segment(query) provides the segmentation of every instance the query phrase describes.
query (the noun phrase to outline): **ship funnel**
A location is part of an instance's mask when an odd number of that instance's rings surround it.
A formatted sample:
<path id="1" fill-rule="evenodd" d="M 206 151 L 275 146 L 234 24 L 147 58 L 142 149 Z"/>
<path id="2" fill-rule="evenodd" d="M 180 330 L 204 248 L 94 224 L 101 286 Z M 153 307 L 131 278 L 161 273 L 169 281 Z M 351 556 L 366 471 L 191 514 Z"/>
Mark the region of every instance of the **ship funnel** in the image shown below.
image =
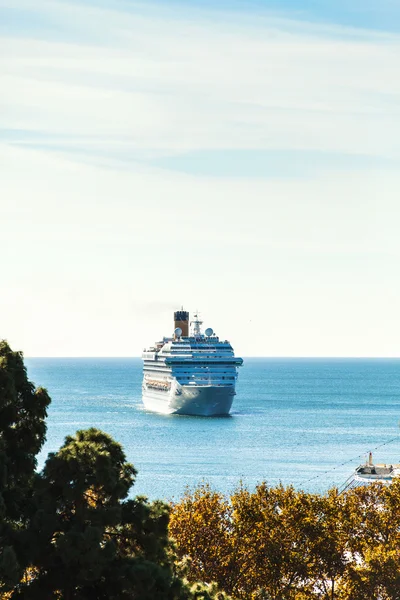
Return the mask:
<path id="1" fill-rule="evenodd" d="M 174 325 L 175 331 L 177 328 L 181 329 L 181 335 L 186 338 L 189 334 L 189 314 L 187 311 L 181 310 L 180 311 L 176 311 L 174 314 Z"/>

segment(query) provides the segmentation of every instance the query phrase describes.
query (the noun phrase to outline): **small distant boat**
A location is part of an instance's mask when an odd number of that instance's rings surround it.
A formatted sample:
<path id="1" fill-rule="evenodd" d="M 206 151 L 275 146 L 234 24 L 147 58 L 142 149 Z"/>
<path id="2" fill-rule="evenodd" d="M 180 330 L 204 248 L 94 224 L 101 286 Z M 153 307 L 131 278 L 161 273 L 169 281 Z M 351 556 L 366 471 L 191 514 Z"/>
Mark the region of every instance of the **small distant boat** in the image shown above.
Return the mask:
<path id="1" fill-rule="evenodd" d="M 372 452 L 370 452 L 366 463 L 357 467 L 352 475 L 348 479 L 342 487 L 341 491 L 343 492 L 355 487 L 364 486 L 374 482 L 378 482 L 389 485 L 393 482 L 393 479 L 400 476 L 400 464 L 388 464 L 380 463 L 374 464 L 373 461 Z"/>

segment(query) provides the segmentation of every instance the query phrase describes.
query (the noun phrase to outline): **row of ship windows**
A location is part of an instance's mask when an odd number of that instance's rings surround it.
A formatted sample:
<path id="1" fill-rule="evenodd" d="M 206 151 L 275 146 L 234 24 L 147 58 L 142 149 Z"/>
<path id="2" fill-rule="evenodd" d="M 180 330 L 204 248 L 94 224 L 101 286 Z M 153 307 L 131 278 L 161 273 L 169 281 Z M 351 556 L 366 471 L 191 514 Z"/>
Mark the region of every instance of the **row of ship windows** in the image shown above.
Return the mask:
<path id="1" fill-rule="evenodd" d="M 235 373 L 234 369 L 229 369 L 228 372 L 225 368 L 224 370 L 220 369 L 214 369 L 211 371 L 205 371 L 202 369 L 191 369 L 188 371 L 185 369 L 174 369 L 172 374 L 178 374 L 178 375 L 187 373 L 189 375 L 220 375 L 222 372 L 225 376 L 231 373 Z"/>
<path id="2" fill-rule="evenodd" d="M 189 360 L 185 360 L 185 358 L 181 356 L 173 357 L 167 357 L 167 362 L 165 359 L 149 358 L 144 361 L 144 366 L 151 364 L 159 365 L 162 364 L 168 364 L 169 366 L 173 366 L 181 364 L 190 364 L 194 366 L 204 365 L 209 367 L 218 364 L 235 364 L 235 362 L 229 359 L 234 358 L 230 356 L 228 357 L 220 355 L 213 357 L 213 360 L 208 360 L 206 361 L 203 360 L 211 357 L 199 356 Z M 168 361 L 168 358 L 172 358 L 172 361 Z M 201 360 L 205 362 L 202 363 Z"/>
<path id="3" fill-rule="evenodd" d="M 158 370 L 153 370 L 149 373 L 156 373 L 175 376 L 176 377 L 184 377 L 209 378 L 219 378 L 224 376 L 229 377 L 236 377 L 236 373 L 229 371 L 215 371 L 211 373 L 205 373 L 197 372 L 189 371 L 191 372 L 185 371 L 174 371 L 174 374 L 168 371 Z"/>
<path id="4" fill-rule="evenodd" d="M 229 366 L 223 364 L 219 364 L 221 365 L 213 365 L 210 369 L 210 366 L 202 365 L 192 365 L 190 366 L 190 370 L 191 372 L 196 371 L 202 371 L 215 372 L 219 370 L 228 368 L 228 369 L 232 371 L 234 370 L 234 366 L 235 365 Z M 187 369 L 189 365 L 174 365 L 173 368 L 174 372 L 176 370 Z"/>
<path id="5" fill-rule="evenodd" d="M 226 376 L 211 378 L 205 377 L 185 376 L 177 376 L 176 378 L 178 381 L 187 380 L 193 379 L 197 381 L 204 381 L 225 380 L 230 380 L 234 381 L 236 377 L 224 377 Z"/>
<path id="6" fill-rule="evenodd" d="M 213 360 L 220 357 L 226 359 L 234 358 L 233 352 L 228 350 L 224 351 L 218 350 L 212 353 L 201 351 L 184 352 L 178 351 L 172 351 L 169 353 L 160 357 L 164 360 L 164 359 L 173 358 L 175 361 L 181 357 L 186 360 L 196 360 L 204 358 L 211 359 Z"/>
<path id="7" fill-rule="evenodd" d="M 216 368 L 229 368 L 234 369 L 236 365 L 232 364 L 228 365 L 224 362 L 218 362 L 220 363 L 214 362 L 211 364 L 203 364 L 199 363 L 193 364 L 193 363 L 189 365 L 183 362 L 181 363 L 175 363 L 171 365 L 167 365 L 164 363 L 156 363 L 150 364 L 146 363 L 143 368 L 153 368 L 157 369 L 164 368 L 171 370 L 171 368 L 186 368 L 190 367 L 192 371 L 193 370 L 202 369 L 213 370 Z"/>
<path id="8" fill-rule="evenodd" d="M 191 347 L 175 347 L 168 349 L 172 353 L 185 353 L 194 351 L 199 352 L 220 352 L 218 351 L 224 352 L 228 352 L 226 351 L 232 352 L 232 347 L 228 346 L 220 346 L 216 348 L 204 347 L 199 347 L 193 346 Z"/>
<path id="9" fill-rule="evenodd" d="M 233 369 L 229 370 L 215 370 L 207 372 L 202 370 L 194 370 L 174 369 L 172 373 L 170 370 L 164 369 L 145 369 L 146 372 L 163 373 L 171 374 L 175 376 L 185 375 L 202 376 L 210 377 L 214 376 L 229 375 L 236 375 L 236 373 Z"/>

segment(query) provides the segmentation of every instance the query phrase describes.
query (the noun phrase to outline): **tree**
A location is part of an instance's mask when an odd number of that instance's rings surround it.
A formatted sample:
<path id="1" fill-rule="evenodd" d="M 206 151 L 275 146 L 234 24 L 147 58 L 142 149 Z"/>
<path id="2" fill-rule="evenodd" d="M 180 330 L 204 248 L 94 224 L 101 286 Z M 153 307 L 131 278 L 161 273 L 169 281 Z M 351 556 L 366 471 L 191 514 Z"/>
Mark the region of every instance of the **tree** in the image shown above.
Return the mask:
<path id="1" fill-rule="evenodd" d="M 352 558 L 349 549 L 349 540 L 354 532 L 355 517 L 357 516 L 357 507 L 349 499 L 347 495 L 338 493 L 338 490 L 334 488 L 325 495 L 321 496 L 314 496 L 313 518 L 314 522 L 312 529 L 309 533 L 310 543 L 310 560 L 308 570 L 308 585 L 304 587 L 312 597 L 324 600 L 334 600 L 340 596 L 344 578 Z"/>
<path id="2" fill-rule="evenodd" d="M 271 488 L 265 483 L 261 483 L 252 494 L 247 489 L 239 489 L 232 495 L 231 500 L 234 511 L 235 544 L 237 551 L 241 575 L 236 584 L 235 590 L 241 598 L 251 597 L 275 600 L 298 598 L 299 590 L 303 589 L 309 578 L 310 555 L 316 520 L 315 504 L 318 497 L 296 490 L 291 486 L 286 488 L 281 485 Z"/>
<path id="3" fill-rule="evenodd" d="M 13 352 L 5 341 L 0 341 L 0 589 L 8 589 L 18 580 L 26 563 L 24 525 L 29 517 L 32 497 L 32 487 L 37 461 L 36 457 L 45 440 L 46 427 L 45 420 L 50 399 L 44 388 L 36 388 L 28 379 L 21 352 Z"/>
<path id="4" fill-rule="evenodd" d="M 390 485 L 373 484 L 341 494 L 334 488 L 324 495 L 310 494 L 281 486 L 269 487 L 263 482 L 252 492 L 241 487 L 227 499 L 205 485 L 186 495 L 179 503 L 173 506 L 170 530 L 176 542 L 178 556 L 189 564 L 188 580 L 217 581 L 220 588 L 236 598 L 250 600 L 400 600 L 400 477 Z"/>
<path id="5" fill-rule="evenodd" d="M 390 486 L 377 483 L 350 491 L 347 496 L 348 500 L 355 508 L 352 513 L 356 518 L 353 534 L 349 538 L 349 549 L 354 557 L 347 574 L 346 591 L 350 600 L 363 600 L 367 598 L 379 598 L 379 600 L 400 600 L 400 479 L 396 478 Z"/>
<path id="6" fill-rule="evenodd" d="M 29 529 L 29 552 L 34 575 L 29 581 L 20 583 L 11 598 L 37 599 L 119 599 L 162 600 L 184 598 L 185 591 L 182 582 L 174 575 L 168 535 L 169 508 L 162 502 L 148 503 L 145 498 L 126 499 L 137 471 L 127 462 L 121 446 L 105 433 L 93 428 L 86 431 L 78 431 L 75 436 L 68 436 L 59 451 L 49 455 L 42 473 L 35 483 L 34 501 L 37 508 Z"/>
<path id="7" fill-rule="evenodd" d="M 230 592 L 233 588 L 232 578 L 236 578 L 236 566 L 232 534 L 232 509 L 224 496 L 211 489 L 209 485 L 202 485 L 192 493 L 188 489 L 181 501 L 173 506 L 169 527 L 170 534 L 176 540 L 178 556 L 183 559 L 189 554 L 190 560 L 187 576 L 191 582 L 204 581 L 209 583 L 216 582 L 220 588 Z"/>
<path id="8" fill-rule="evenodd" d="M 315 508 L 317 497 L 282 486 L 271 488 L 263 483 L 252 493 L 241 486 L 228 500 L 204 485 L 191 494 L 187 493 L 183 500 L 173 507 L 170 528 L 171 535 L 176 539 L 178 556 L 190 555 L 190 578 L 209 582 L 216 581 L 223 590 L 237 598 L 282 599 L 295 598 L 308 582 L 313 534 L 318 517 Z"/>

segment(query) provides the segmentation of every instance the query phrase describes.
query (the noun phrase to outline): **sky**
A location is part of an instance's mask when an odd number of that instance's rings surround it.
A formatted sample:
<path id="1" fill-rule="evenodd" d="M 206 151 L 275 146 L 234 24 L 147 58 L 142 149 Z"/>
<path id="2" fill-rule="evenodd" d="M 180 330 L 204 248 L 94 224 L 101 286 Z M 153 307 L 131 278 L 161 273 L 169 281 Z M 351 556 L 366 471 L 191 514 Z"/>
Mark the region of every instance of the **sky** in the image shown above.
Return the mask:
<path id="1" fill-rule="evenodd" d="M 139 356 L 144 346 L 172 332 L 174 309 L 200 310 L 205 324 L 232 342 L 238 356 L 353 356 L 400 357 L 400 73 L 400 0 L 231 0 L 176 1 L 86 0 L 0 0 L 0 336 L 28 356 Z"/>

